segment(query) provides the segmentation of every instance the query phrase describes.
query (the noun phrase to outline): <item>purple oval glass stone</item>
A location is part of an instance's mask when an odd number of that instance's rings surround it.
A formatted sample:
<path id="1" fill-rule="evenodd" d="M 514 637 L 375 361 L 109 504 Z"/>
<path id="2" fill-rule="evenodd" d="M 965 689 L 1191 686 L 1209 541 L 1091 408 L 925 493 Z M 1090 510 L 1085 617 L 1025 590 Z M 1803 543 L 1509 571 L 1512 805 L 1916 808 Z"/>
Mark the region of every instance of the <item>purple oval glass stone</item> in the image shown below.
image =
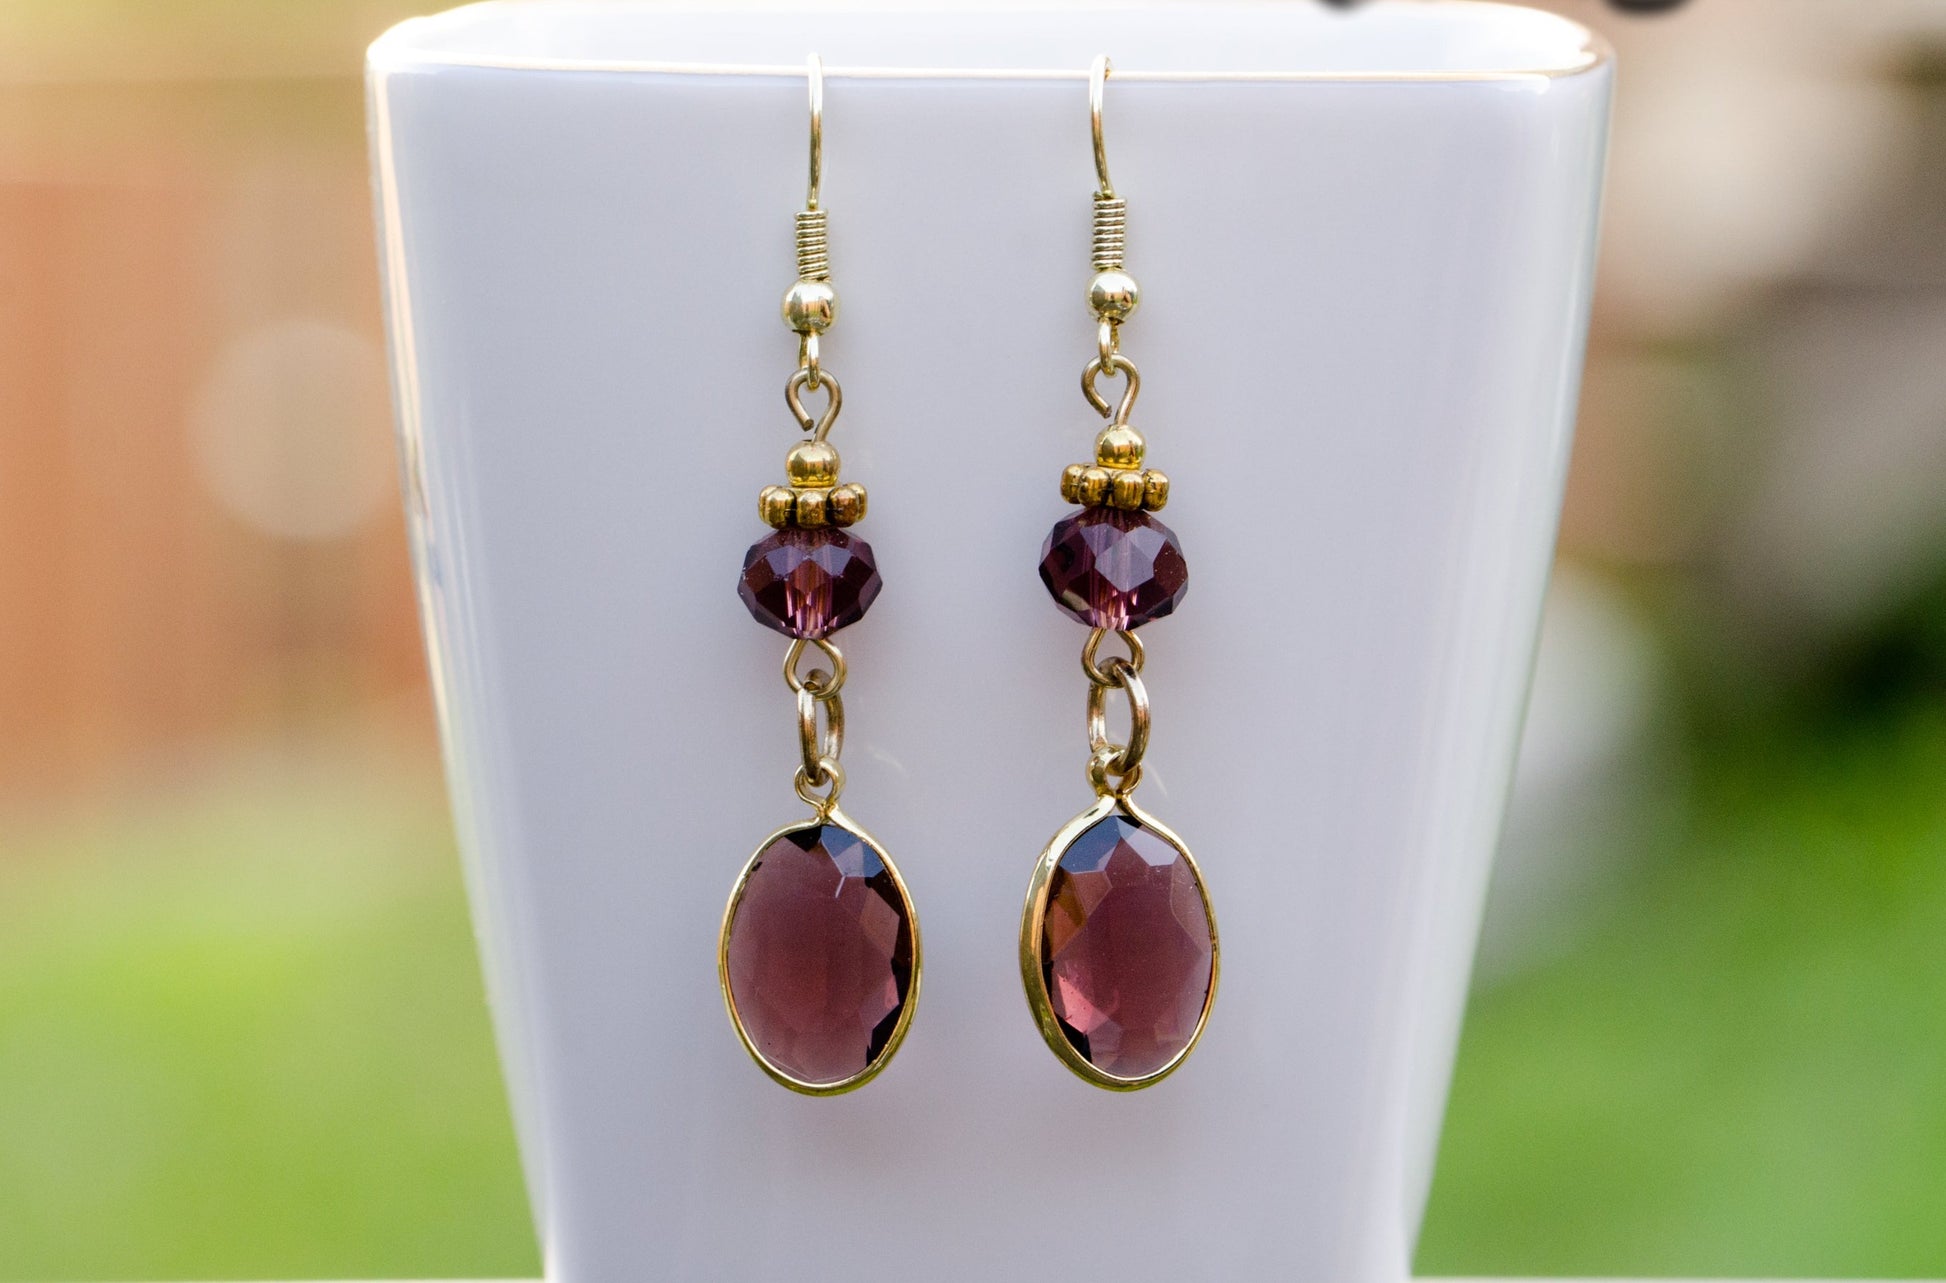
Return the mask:
<path id="1" fill-rule="evenodd" d="M 796 639 L 820 639 L 861 619 L 883 587 L 869 543 L 839 528 L 786 528 L 775 531 L 749 548 L 739 582 L 739 595 L 758 622 Z"/>
<path id="2" fill-rule="evenodd" d="M 1085 830 L 1061 855 L 1049 881 L 1041 932 L 1041 970 L 1050 1005 L 1068 1042 L 1094 1067 L 1117 1078 L 1140 1079 L 1164 1069 L 1194 1042 L 1214 979 L 1214 933 L 1194 868 L 1182 851 L 1151 829 L 1123 815 L 1109 815 Z"/>
<path id="3" fill-rule="evenodd" d="M 1186 592 L 1187 568 L 1177 536 L 1165 525 L 1147 512 L 1092 506 L 1056 523 L 1044 544 L 1039 575 L 1062 610 L 1091 627 L 1129 630 L 1172 613 Z"/>
<path id="4" fill-rule="evenodd" d="M 768 844 L 750 866 L 728 927 L 727 964 L 729 990 L 744 1034 L 766 1061 L 792 1078 L 814 1085 L 832 1085 L 860 1074 L 885 1052 L 910 995 L 915 952 L 911 908 L 882 858 L 868 843 L 847 829 L 828 823 L 788 831 Z"/>

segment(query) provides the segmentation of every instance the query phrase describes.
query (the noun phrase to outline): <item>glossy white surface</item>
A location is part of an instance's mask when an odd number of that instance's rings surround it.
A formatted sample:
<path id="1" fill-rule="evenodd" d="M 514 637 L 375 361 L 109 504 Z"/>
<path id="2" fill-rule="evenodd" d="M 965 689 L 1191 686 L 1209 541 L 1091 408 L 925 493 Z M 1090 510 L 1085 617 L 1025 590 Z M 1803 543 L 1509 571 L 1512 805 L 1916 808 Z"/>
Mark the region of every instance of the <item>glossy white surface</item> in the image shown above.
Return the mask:
<path id="1" fill-rule="evenodd" d="M 1496 5 L 1389 3 L 1345 15 L 1311 4 L 957 14 L 572 5 L 488 6 L 403 25 L 372 50 L 374 150 L 412 522 L 455 801 L 492 996 L 551 1277 L 568 1280 L 1090 1277 L 1404 1279 L 1419 1218 L 1553 540 L 1585 325 L 1609 74 L 1571 23 Z M 1116 58 L 1108 136 L 1146 302 L 1124 337 L 1146 380 L 1136 418 L 1177 489 L 1165 517 L 1185 541 L 1193 581 L 1182 611 L 1146 631 L 1156 726 L 1142 803 L 1187 838 L 1206 870 L 1223 934 L 1224 982 L 1206 1037 L 1185 1069 L 1151 1092 L 1115 1097 L 1073 1080 L 1043 1048 L 1021 997 L 1013 944 L 1025 883 L 1044 840 L 1087 801 L 1078 626 L 1052 608 L 1034 572 L 1062 465 L 1084 458 L 1098 423 L 1075 388 L 1094 339 L 1083 301 L 1090 173 L 1082 69 L 1103 48 Z M 718 914 L 750 847 L 795 814 L 793 707 L 777 671 L 784 641 L 750 621 L 733 590 L 761 486 L 780 479 L 794 343 L 776 317 L 803 178 L 803 54 L 815 46 L 829 67 L 826 194 L 843 315 L 825 350 L 847 393 L 834 441 L 873 499 L 866 525 L 888 586 L 867 620 L 841 637 L 852 663 L 846 806 L 896 854 L 925 924 L 925 1000 L 899 1060 L 865 1091 L 833 1100 L 792 1097 L 749 1064 L 725 1018 L 713 975 Z"/>

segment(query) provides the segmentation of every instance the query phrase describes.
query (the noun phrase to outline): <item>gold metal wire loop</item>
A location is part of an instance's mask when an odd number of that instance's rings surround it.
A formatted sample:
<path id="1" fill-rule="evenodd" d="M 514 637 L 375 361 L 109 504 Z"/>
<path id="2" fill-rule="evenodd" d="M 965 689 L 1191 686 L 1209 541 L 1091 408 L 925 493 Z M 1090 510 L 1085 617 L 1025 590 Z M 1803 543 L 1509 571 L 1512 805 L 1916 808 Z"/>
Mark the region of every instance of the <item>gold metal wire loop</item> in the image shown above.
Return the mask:
<path id="1" fill-rule="evenodd" d="M 1087 699 L 1087 725 L 1091 755 L 1100 756 L 1105 749 L 1113 751 L 1104 763 L 1106 772 L 1124 777 L 1139 770 L 1150 736 L 1150 707 L 1145 687 L 1128 659 L 1117 656 L 1108 660 L 1104 667 L 1115 680 L 1113 685 L 1090 683 Z M 1106 709 L 1108 691 L 1120 689 L 1127 698 L 1130 715 L 1129 737 L 1126 744 L 1117 744 L 1108 738 Z"/>
<path id="2" fill-rule="evenodd" d="M 1119 326 L 1115 321 L 1105 318 L 1098 321 L 1098 360 L 1096 364 L 1105 370 L 1115 366 L 1119 358 Z"/>
<path id="3" fill-rule="evenodd" d="M 1088 403 L 1100 414 L 1115 424 L 1126 424 L 1140 390 L 1140 375 L 1134 364 L 1128 358 L 1112 351 L 1106 359 L 1098 357 L 1085 366 L 1081 379 L 1081 386 Z M 1104 374 L 1112 375 L 1119 373 L 1127 380 L 1120 401 L 1112 406 L 1096 388 L 1097 380 Z"/>
<path id="4" fill-rule="evenodd" d="M 1105 663 L 1098 659 L 1100 644 L 1111 632 L 1121 640 L 1129 652 L 1124 660 L 1138 676 L 1145 664 L 1145 649 L 1139 637 L 1131 631 L 1097 628 L 1092 630 L 1083 650 L 1081 661 L 1084 672 L 1092 684 L 1111 687 L 1117 685 L 1117 680 L 1110 672 L 1115 660 L 1125 657 L 1112 657 Z"/>
<path id="5" fill-rule="evenodd" d="M 783 666 L 784 679 L 794 694 L 808 692 L 819 699 L 831 699 L 845 686 L 847 666 L 842 652 L 829 640 L 822 638 L 810 639 L 800 638 L 793 641 L 786 654 Z M 815 646 L 831 664 L 831 671 L 816 667 L 800 677 L 798 667 L 808 648 Z"/>
<path id="6" fill-rule="evenodd" d="M 1143 772 L 1139 765 L 1125 772 L 1119 772 L 1113 764 L 1119 750 L 1112 746 L 1105 747 L 1091 756 L 1087 769 L 1088 778 L 1098 796 L 1128 797 L 1139 785 Z"/>
<path id="7" fill-rule="evenodd" d="M 824 442 L 841 409 L 842 391 L 837 379 L 828 373 L 818 374 L 808 366 L 802 366 L 792 374 L 787 383 L 785 398 L 789 409 L 803 431 L 811 434 L 813 441 Z M 802 393 L 806 388 L 824 391 L 828 399 L 822 414 L 814 416 L 803 404 Z M 810 350 L 815 353 L 815 346 Z"/>
<path id="8" fill-rule="evenodd" d="M 799 369 L 806 375 L 805 387 L 814 391 L 824 390 L 825 378 L 821 369 L 819 336 L 813 332 L 800 333 Z"/>
<path id="9" fill-rule="evenodd" d="M 845 772 L 835 759 L 825 758 L 818 762 L 818 774 L 814 776 L 800 767 L 794 779 L 794 788 L 798 796 L 817 811 L 820 818 L 827 818 L 836 807 L 845 784 Z M 828 789 L 821 796 L 816 790 L 821 787 Z"/>
<path id="10" fill-rule="evenodd" d="M 814 52 L 807 57 L 807 77 L 809 108 L 809 170 L 806 209 L 814 212 L 819 208 L 822 176 L 824 89 L 823 67 L 820 55 Z"/>
<path id="11" fill-rule="evenodd" d="M 813 784 L 823 784 L 822 764 L 825 760 L 836 761 L 842 756 L 845 724 L 842 696 L 835 693 L 820 693 L 819 688 L 831 675 L 821 667 L 807 674 L 804 687 L 797 692 L 797 710 L 803 772 Z M 824 727 L 820 730 L 819 719 L 820 707 L 824 712 Z"/>
<path id="12" fill-rule="evenodd" d="M 1109 173 L 1103 130 L 1103 111 L 1106 81 L 1112 70 L 1112 65 L 1107 55 L 1102 53 L 1093 60 L 1090 70 L 1089 105 L 1094 159 L 1100 193 L 1107 197 L 1114 197 L 1115 193 Z"/>

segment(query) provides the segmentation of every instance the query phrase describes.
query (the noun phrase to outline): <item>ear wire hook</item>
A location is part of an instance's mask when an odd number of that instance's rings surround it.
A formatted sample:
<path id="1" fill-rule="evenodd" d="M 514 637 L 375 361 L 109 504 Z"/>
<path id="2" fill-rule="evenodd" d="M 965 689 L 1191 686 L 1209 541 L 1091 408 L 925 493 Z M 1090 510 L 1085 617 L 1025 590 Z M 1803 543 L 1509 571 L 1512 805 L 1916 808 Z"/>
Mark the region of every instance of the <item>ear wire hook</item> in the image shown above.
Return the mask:
<path id="1" fill-rule="evenodd" d="M 819 336 L 835 321 L 837 300 L 829 284 L 830 274 L 827 215 L 820 205 L 823 161 L 824 76 L 821 57 L 813 51 L 806 59 L 809 129 L 807 193 L 805 207 L 794 216 L 798 280 L 786 296 L 784 312 L 786 322 L 799 336 L 799 366 L 808 377 L 805 386 L 820 391 L 829 383 L 834 390 L 832 407 L 819 430 L 819 441 L 836 409 L 835 381 L 821 370 Z M 804 416 L 793 393 L 791 400 L 792 413 L 803 420 Z"/>
<path id="2" fill-rule="evenodd" d="M 1119 327 L 1135 310 L 1139 296 L 1135 280 L 1124 271 L 1127 202 L 1115 192 L 1108 166 L 1102 117 L 1106 83 L 1113 66 L 1105 52 L 1094 59 L 1089 71 L 1089 112 L 1098 189 L 1092 196 L 1093 216 L 1091 258 L 1096 274 L 1089 286 L 1089 302 L 1097 322 L 1097 358 L 1084 370 L 1081 387 L 1090 405 L 1117 427 L 1126 427 L 1141 381 L 1133 363 L 1119 353 Z M 1126 387 L 1118 405 L 1111 407 L 1096 389 L 1097 378 L 1105 374 L 1112 377 L 1119 372 L 1126 378 Z"/>
<path id="3" fill-rule="evenodd" d="M 809 170 L 806 209 L 813 212 L 819 209 L 823 158 L 823 118 L 824 96 L 823 67 L 820 55 L 814 52 L 807 57 L 807 78 L 809 105 Z"/>
<path id="4" fill-rule="evenodd" d="M 1106 81 L 1112 70 L 1111 61 L 1106 54 L 1096 56 L 1091 65 L 1089 101 L 1094 160 L 1099 186 L 1099 195 L 1113 199 L 1115 193 L 1108 167 L 1103 130 L 1103 110 Z"/>

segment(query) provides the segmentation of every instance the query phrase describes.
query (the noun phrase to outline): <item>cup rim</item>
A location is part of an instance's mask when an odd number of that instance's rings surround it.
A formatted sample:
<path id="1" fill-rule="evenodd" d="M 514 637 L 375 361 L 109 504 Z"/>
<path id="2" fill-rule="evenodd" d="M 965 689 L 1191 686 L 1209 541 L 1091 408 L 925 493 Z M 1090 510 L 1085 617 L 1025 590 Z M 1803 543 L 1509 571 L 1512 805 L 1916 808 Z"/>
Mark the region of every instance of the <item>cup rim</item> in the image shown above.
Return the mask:
<path id="1" fill-rule="evenodd" d="M 449 67 L 515 72 L 588 73 L 802 79 L 804 64 L 690 59 L 622 58 L 466 48 L 458 28 L 487 16 L 517 19 L 524 14 L 594 12 L 559 0 L 483 0 L 443 12 L 405 20 L 382 34 L 367 50 L 367 68 L 375 74 Z M 1456 83 L 1545 81 L 1588 74 L 1611 64 L 1614 50 L 1600 34 L 1573 19 L 1495 0 L 1387 0 L 1389 7 L 1437 10 L 1446 16 L 1460 10 L 1491 11 L 1557 23 L 1572 46 L 1566 56 L 1540 65 L 1465 68 L 1240 70 L 1215 68 L 1159 69 L 1118 57 L 1114 73 L 1118 82 L 1185 83 Z M 893 64 L 826 63 L 822 72 L 827 80 L 926 81 L 1074 81 L 1087 79 L 1086 67 L 947 67 Z M 847 14 L 1002 15 L 1008 7 L 951 2 L 918 11 L 906 4 L 868 2 L 844 7 Z M 802 5 L 717 3 L 705 7 L 653 6 L 659 14 L 802 13 Z M 1110 7 L 1081 3 L 1074 12 L 1160 13 L 1181 7 L 1173 4 L 1141 3 Z M 1261 4 L 1227 5 L 1233 11 L 1271 8 Z M 627 7 L 611 4 L 603 7 L 612 13 Z"/>

